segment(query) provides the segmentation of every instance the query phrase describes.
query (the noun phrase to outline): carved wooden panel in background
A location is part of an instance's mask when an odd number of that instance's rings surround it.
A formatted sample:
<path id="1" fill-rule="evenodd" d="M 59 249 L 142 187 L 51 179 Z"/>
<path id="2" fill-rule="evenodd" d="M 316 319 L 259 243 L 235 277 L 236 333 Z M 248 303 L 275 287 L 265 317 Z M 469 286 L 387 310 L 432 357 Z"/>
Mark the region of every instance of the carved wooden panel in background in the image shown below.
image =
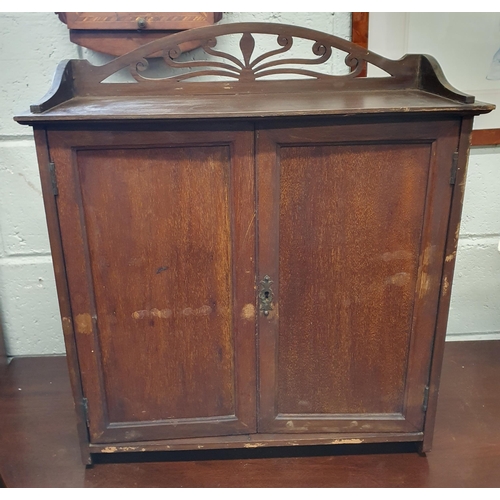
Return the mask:
<path id="1" fill-rule="evenodd" d="M 67 24 L 69 29 L 102 30 L 135 30 L 139 29 L 144 30 L 183 30 L 206 26 L 213 24 L 221 19 L 221 13 L 195 12 L 164 12 L 160 13 L 150 12 L 129 12 L 125 13 L 117 12 L 68 12 L 66 13 L 58 13 L 61 20 Z M 144 22 L 139 24 L 139 20 Z"/>
<path id="2" fill-rule="evenodd" d="M 369 12 L 353 12 L 351 18 L 351 41 L 356 44 L 368 50 Z M 366 68 L 363 69 L 359 76 L 367 76 Z"/>
<path id="3" fill-rule="evenodd" d="M 154 40 L 188 29 L 209 26 L 219 21 L 222 17 L 222 13 L 196 12 L 164 12 L 160 13 L 142 12 L 130 12 L 126 13 L 114 12 L 58 12 L 58 17 L 70 28 L 70 40 L 76 44 L 100 52 L 116 56 L 120 56 Z M 184 51 L 192 50 L 200 45 L 192 43 L 182 47 Z"/>

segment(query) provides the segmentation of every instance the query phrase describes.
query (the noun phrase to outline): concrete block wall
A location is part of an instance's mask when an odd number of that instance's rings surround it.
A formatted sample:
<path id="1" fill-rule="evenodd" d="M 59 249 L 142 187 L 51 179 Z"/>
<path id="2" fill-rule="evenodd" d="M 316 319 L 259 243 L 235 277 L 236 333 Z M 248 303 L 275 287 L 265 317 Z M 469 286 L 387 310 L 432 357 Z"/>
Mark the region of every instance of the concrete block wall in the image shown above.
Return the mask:
<path id="1" fill-rule="evenodd" d="M 6 338 L 7 351 L 10 356 L 64 353 L 64 347 L 40 185 L 31 129 L 16 124 L 11 118 L 40 98 L 49 88 L 56 65 L 63 59 L 84 57 L 99 65 L 107 61 L 110 57 L 79 48 L 70 42 L 67 29 L 53 13 L 0 13 L 0 62 L 4 71 L 0 72 L 0 317 Z M 464 217 L 457 263 L 457 274 L 453 294 L 449 329 L 454 338 L 491 338 L 500 331 L 498 299 L 499 295 L 500 254 L 495 250 L 500 230 L 498 218 L 500 189 L 494 174 L 500 160 L 500 150 L 484 148 L 472 153 Z M 222 22 L 265 21 L 300 25 L 350 38 L 350 13 L 224 13 Z M 343 55 L 339 53 L 333 68 L 338 73 L 344 71 Z"/>
<path id="2" fill-rule="evenodd" d="M 452 294 L 447 334 L 447 340 L 477 340 L 500 339 L 500 250 L 499 246 L 500 236 L 500 147 L 473 147 L 470 154 L 466 189 Z"/>
<path id="3" fill-rule="evenodd" d="M 0 317 L 5 335 L 7 354 L 11 356 L 62 353 L 64 349 L 56 292 L 33 138 L 31 128 L 19 125 L 12 119 L 14 115 L 29 108 L 30 103 L 38 101 L 49 88 L 56 65 L 60 60 L 78 57 L 77 47 L 69 42 L 67 28 L 52 13 L 0 13 L 0 63 L 3 69 L 0 73 Z"/>

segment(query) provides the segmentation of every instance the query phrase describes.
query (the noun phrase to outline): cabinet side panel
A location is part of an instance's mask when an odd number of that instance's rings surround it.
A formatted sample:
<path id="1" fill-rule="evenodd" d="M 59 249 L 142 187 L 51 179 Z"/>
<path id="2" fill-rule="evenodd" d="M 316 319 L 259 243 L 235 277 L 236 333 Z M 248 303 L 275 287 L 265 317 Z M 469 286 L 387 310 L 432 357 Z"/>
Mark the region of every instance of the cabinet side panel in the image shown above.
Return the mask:
<path id="1" fill-rule="evenodd" d="M 433 348 L 432 361 L 429 384 L 428 408 L 425 419 L 424 434 L 424 440 L 421 447 L 421 452 L 427 452 L 431 450 L 432 446 L 434 427 L 436 415 L 438 394 L 445 344 L 446 330 L 449 312 L 452 285 L 459 237 L 460 225 L 467 173 L 468 160 L 471 141 L 473 118 L 464 118 L 461 124 L 456 177 L 452 196 L 450 216 L 448 224 L 445 257 L 443 265 L 443 272 L 440 291 L 439 306 L 437 318 L 435 341 Z"/>
<path id="2" fill-rule="evenodd" d="M 84 464 L 90 464 L 91 460 L 88 448 L 89 438 L 83 402 L 82 384 L 73 324 L 71 319 L 72 315 L 66 272 L 65 261 L 62 246 L 57 204 L 53 189 L 49 166 L 51 160 L 47 135 L 45 129 L 34 128 L 34 134 L 45 210 L 53 264 L 64 337 L 69 376 L 74 400 L 77 419 L 77 429 L 80 443 L 82 460 Z"/>
<path id="3" fill-rule="evenodd" d="M 429 166 L 430 144 L 366 144 L 358 145 L 280 147 L 280 247 L 279 277 L 280 315 L 278 365 L 278 414 L 397 414 L 403 411 L 408 352 Z"/>
<path id="4" fill-rule="evenodd" d="M 232 319 L 231 215 L 229 208 L 229 146 L 202 146 L 137 149 L 79 150 L 77 157 L 95 297 L 99 340 L 109 418 L 110 422 L 132 422 L 235 415 Z"/>

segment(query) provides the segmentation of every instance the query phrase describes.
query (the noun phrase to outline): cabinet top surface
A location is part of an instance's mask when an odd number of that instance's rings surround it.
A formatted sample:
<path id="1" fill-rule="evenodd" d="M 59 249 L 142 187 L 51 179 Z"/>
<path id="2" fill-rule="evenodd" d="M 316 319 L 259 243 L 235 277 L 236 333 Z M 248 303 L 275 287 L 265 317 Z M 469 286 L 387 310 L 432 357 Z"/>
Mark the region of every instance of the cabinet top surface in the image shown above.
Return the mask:
<path id="1" fill-rule="evenodd" d="M 43 113 L 29 113 L 15 117 L 20 122 L 72 121 L 77 122 L 88 121 L 159 120 L 243 118 L 253 119 L 279 117 L 335 116 L 344 115 L 410 113 L 434 113 L 438 112 L 457 113 L 472 113 L 487 112 L 490 107 L 481 103 L 465 105 L 420 90 L 408 90 L 404 91 L 373 91 L 369 93 L 341 91 L 337 92 L 278 94 L 247 94 L 230 96 L 222 95 L 158 96 L 75 97 Z"/>
<path id="2" fill-rule="evenodd" d="M 40 102 L 31 106 L 30 111 L 14 118 L 21 123 L 37 123 L 61 121 L 155 120 L 217 118 L 245 118 L 390 113 L 443 113 L 478 114 L 490 112 L 495 106 L 475 102 L 474 97 L 458 91 L 447 82 L 438 63 L 429 55 L 408 55 L 397 61 L 387 59 L 343 39 L 310 29 L 271 23 L 235 23 L 192 29 L 151 42 L 102 66 L 94 66 L 84 60 L 63 61 L 57 68 L 52 87 Z M 346 74 L 330 74 L 335 52 L 345 52 Z M 364 78 L 359 76 L 368 64 L 385 71 L 385 76 Z M 185 46 L 198 40 L 200 47 L 192 58 L 182 57 Z M 271 37 L 277 47 L 267 52 L 258 51 L 263 37 Z M 119 83 L 113 83 L 120 71 Z"/>

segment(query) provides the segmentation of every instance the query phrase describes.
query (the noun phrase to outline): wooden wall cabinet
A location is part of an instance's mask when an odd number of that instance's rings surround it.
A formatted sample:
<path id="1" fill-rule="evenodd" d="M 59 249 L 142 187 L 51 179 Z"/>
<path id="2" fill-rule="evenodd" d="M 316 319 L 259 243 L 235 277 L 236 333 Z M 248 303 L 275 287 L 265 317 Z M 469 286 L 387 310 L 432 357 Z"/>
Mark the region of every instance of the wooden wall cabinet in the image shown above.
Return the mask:
<path id="1" fill-rule="evenodd" d="M 304 28 L 273 24 L 245 23 L 194 29 L 149 44 L 98 68 L 82 60 L 62 62 L 48 96 L 15 120 L 34 127 L 66 345 L 85 463 L 90 463 L 92 453 L 316 444 L 415 441 L 427 452 L 431 443 L 473 115 L 493 109 L 450 87 L 433 58 L 414 54 L 393 62 L 341 39 Z M 184 72 L 160 79 L 145 78 L 146 56 L 162 50 L 166 64 Z M 310 68 L 328 61 L 334 48 L 347 52 L 348 76 L 331 76 Z M 198 40 L 213 62 L 178 62 L 178 45 Z M 276 59 L 301 38 L 311 43 L 312 59 Z M 217 51 L 217 40 L 228 35 L 238 36 L 240 57 Z M 274 36 L 277 49 L 265 55 L 254 54 L 256 35 Z M 101 83 L 109 76 L 126 67 L 138 83 Z M 385 78 L 356 78 L 368 62 L 388 72 Z M 293 74 L 294 79 L 266 80 L 264 76 Z"/>
<path id="2" fill-rule="evenodd" d="M 211 25 L 221 20 L 223 13 L 195 12 L 173 12 L 169 13 L 131 12 L 126 13 L 118 12 L 58 12 L 58 17 L 70 29 L 70 40 L 76 44 L 102 53 L 119 56 L 131 51 L 140 46 L 157 39 L 162 38 L 183 30 L 207 26 Z M 197 40 L 182 46 L 181 51 L 189 51 L 199 46 Z M 156 55 L 161 58 L 161 53 Z"/>

